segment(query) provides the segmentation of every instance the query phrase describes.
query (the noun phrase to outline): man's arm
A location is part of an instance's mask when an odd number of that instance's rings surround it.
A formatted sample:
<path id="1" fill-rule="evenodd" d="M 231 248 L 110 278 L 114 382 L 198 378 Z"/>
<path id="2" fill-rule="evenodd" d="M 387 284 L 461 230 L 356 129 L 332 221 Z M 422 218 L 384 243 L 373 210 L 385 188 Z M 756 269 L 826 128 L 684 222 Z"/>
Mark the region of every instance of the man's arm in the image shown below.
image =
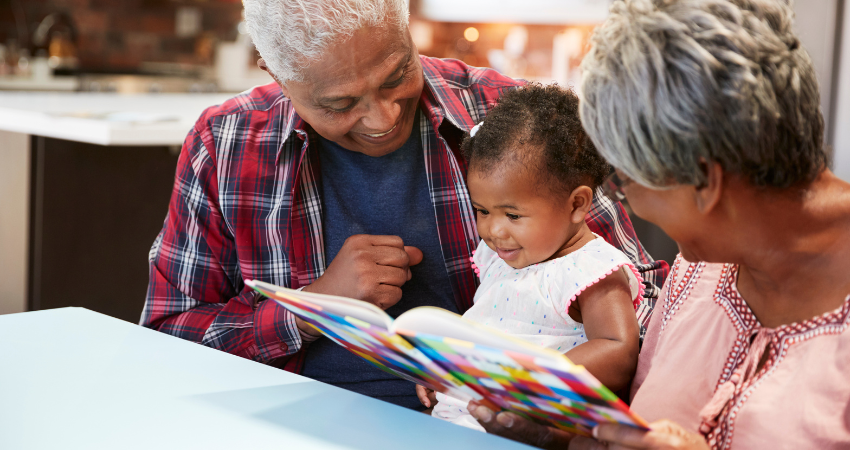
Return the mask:
<path id="1" fill-rule="evenodd" d="M 295 353 L 301 348 L 301 338 L 293 315 L 273 301 L 261 301 L 243 282 L 233 236 L 229 231 L 214 197 L 214 164 L 197 130 L 193 130 L 187 138 L 179 158 L 174 187 L 166 221 L 149 254 L 150 279 L 141 325 L 257 361 L 268 363 L 277 358 Z"/>

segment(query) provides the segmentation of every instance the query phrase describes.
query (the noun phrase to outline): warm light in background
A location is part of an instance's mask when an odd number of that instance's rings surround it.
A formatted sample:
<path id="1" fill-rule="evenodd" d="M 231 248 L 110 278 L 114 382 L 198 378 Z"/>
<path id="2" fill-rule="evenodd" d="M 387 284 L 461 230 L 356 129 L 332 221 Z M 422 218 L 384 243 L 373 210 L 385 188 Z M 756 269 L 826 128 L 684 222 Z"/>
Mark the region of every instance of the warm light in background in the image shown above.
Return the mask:
<path id="1" fill-rule="evenodd" d="M 470 27 L 465 29 L 464 33 L 464 37 L 466 40 L 470 42 L 474 42 L 478 40 L 480 35 L 478 29 L 474 27 Z"/>

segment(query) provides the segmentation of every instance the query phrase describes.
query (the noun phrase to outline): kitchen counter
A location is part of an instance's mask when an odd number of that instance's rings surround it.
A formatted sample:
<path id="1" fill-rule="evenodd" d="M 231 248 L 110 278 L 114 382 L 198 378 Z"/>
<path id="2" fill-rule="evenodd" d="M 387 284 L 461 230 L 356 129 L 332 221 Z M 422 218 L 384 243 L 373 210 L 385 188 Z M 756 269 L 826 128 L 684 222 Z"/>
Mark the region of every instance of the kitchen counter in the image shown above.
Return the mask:
<path id="1" fill-rule="evenodd" d="M 181 145 L 188 132 L 204 109 L 223 102 L 235 94 L 165 94 L 125 95 L 110 93 L 51 93 L 29 92 L 0 92 L 0 130 L 11 132 L 103 145 L 117 145 L 166 146 Z"/>
<path id="2" fill-rule="evenodd" d="M 170 93 L 127 95 L 109 93 L 0 91 L 0 261 L 0 314 L 62 306 L 82 306 L 128 320 L 138 321 L 147 281 L 146 254 L 165 216 L 180 146 L 204 109 L 222 102 L 235 94 L 176 94 Z M 130 291 L 122 302 L 109 300 L 108 289 Z M 88 292 L 100 277 L 112 283 L 94 294 Z"/>

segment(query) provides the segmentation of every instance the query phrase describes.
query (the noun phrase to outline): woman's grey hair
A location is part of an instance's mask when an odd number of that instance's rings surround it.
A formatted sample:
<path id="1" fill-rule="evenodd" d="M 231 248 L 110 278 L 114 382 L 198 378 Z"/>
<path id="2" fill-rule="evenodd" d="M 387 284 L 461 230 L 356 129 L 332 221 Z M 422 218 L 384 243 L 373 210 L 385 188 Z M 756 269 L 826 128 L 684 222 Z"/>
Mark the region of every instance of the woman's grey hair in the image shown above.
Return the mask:
<path id="1" fill-rule="evenodd" d="M 408 0 L 244 0 L 246 24 L 255 46 L 273 75 L 280 81 L 303 81 L 303 70 L 327 49 L 330 44 L 346 40 L 362 27 L 395 27 L 401 30 L 407 28 L 409 17 Z"/>
<path id="2" fill-rule="evenodd" d="M 583 78 L 580 91 L 582 123 L 601 154 L 613 165 L 642 185 L 659 189 L 677 183 L 701 186 L 707 179 L 702 161 L 716 161 L 728 172 L 742 176 L 756 186 L 788 187 L 797 183 L 811 181 L 830 163 L 822 141 L 823 119 L 819 107 L 819 91 L 812 63 L 792 29 L 793 12 L 788 0 L 626 0 L 613 3 L 610 16 L 593 34 L 590 51 L 582 62 Z"/>

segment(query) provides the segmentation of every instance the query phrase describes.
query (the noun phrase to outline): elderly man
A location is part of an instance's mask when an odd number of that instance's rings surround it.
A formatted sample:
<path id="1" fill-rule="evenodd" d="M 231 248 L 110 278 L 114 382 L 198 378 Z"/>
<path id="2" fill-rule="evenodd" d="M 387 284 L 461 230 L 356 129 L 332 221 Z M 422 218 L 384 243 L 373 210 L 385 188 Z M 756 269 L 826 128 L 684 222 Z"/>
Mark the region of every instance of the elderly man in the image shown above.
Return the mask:
<path id="1" fill-rule="evenodd" d="M 462 313 L 470 306 L 477 283 L 468 259 L 478 240 L 465 180 L 466 163 L 457 152 L 459 141 L 492 107 L 502 92 L 522 84 L 493 71 L 469 67 L 460 62 L 420 57 L 408 31 L 407 0 L 245 0 L 246 20 L 262 59 L 260 64 L 277 82 L 251 90 L 205 112 L 187 138 L 180 157 L 168 217 L 150 253 L 150 284 L 141 322 L 145 326 L 411 408 L 421 408 L 412 383 L 392 377 L 324 338 L 276 303 L 262 300 L 243 284 L 245 279 L 257 279 L 285 286 L 355 298 L 378 305 L 394 317 L 415 306 L 431 305 Z M 643 272 L 648 295 L 640 317 L 649 317 L 658 285 L 666 276 L 666 263 L 654 263 L 642 249 L 621 206 L 599 198 L 587 220 L 593 230 L 629 255 Z"/>

